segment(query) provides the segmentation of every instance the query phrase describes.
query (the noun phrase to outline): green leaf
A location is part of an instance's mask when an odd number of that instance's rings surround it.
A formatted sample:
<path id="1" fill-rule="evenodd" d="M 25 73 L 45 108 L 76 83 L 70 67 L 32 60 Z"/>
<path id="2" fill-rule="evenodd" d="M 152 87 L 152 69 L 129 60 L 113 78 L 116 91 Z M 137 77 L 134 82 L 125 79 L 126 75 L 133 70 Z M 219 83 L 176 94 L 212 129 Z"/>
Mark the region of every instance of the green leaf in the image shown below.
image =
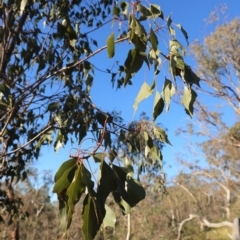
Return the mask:
<path id="1" fill-rule="evenodd" d="M 60 102 L 53 102 L 49 104 L 48 107 L 48 111 L 53 112 L 54 112 L 59 109 L 60 105 Z"/>
<path id="2" fill-rule="evenodd" d="M 120 167 L 117 166 L 113 164 L 112 167 L 115 173 L 117 180 L 117 190 L 113 192 L 113 195 L 115 200 L 124 211 L 127 211 L 124 213 L 126 213 L 130 210 L 128 209 L 132 207 L 135 205 L 132 200 L 127 193 L 125 189 L 126 179 L 128 174 L 131 173 L 131 170 L 126 168 Z"/>
<path id="3" fill-rule="evenodd" d="M 97 193 L 97 199 L 99 210 L 102 216 L 104 217 L 106 212 L 105 209 L 105 202 L 110 193 L 117 190 L 118 185 L 117 184 L 117 179 L 115 174 L 112 168 L 104 161 L 103 160 L 100 166 L 100 179 L 98 184 Z"/>
<path id="4" fill-rule="evenodd" d="M 171 144 L 168 139 L 166 132 L 161 128 L 159 128 L 159 127 L 155 125 L 154 128 L 154 134 L 157 139 L 162 142 L 165 142 L 171 145 Z"/>
<path id="5" fill-rule="evenodd" d="M 127 2 L 120 2 L 120 6 L 122 13 L 122 14 L 127 15 L 128 13 L 128 9 L 129 3 Z"/>
<path id="6" fill-rule="evenodd" d="M 56 182 L 53 188 L 53 192 L 56 193 L 60 193 L 67 189 L 70 185 L 74 177 L 75 172 L 77 168 L 76 164 L 75 166 L 74 164 L 73 166 L 66 170 L 63 174 Z"/>
<path id="7" fill-rule="evenodd" d="M 197 96 L 196 92 L 192 89 L 185 86 L 184 87 L 184 92 L 182 100 L 182 104 L 184 105 L 186 113 L 192 117 L 193 113 L 193 105 L 195 101 Z"/>
<path id="8" fill-rule="evenodd" d="M 155 121 L 157 117 L 161 114 L 164 108 L 164 101 L 159 92 L 157 90 L 156 93 L 154 101 L 153 117 L 154 122 Z"/>
<path id="9" fill-rule="evenodd" d="M 136 180 L 132 178 L 128 178 L 127 181 L 127 192 L 130 197 L 131 198 L 135 205 L 139 202 L 145 198 L 146 194 L 146 193 L 140 182 L 139 182 Z"/>
<path id="10" fill-rule="evenodd" d="M 101 162 L 104 161 L 104 158 L 106 154 L 103 152 L 97 152 L 99 153 L 95 153 L 93 156 L 94 161 L 97 163 L 97 162 Z"/>
<path id="11" fill-rule="evenodd" d="M 66 32 L 70 40 L 77 39 L 77 37 L 78 39 L 77 34 L 74 29 L 69 23 L 66 30 Z"/>
<path id="12" fill-rule="evenodd" d="M 62 164 L 56 173 L 54 177 L 54 181 L 55 183 L 61 178 L 64 173 L 75 165 L 77 164 L 77 159 L 70 159 L 68 160 Z"/>
<path id="13" fill-rule="evenodd" d="M 137 73 L 140 69 L 141 68 L 144 61 L 143 57 L 139 54 L 138 53 L 136 49 L 131 49 L 128 54 L 128 56 L 124 63 L 126 76 L 125 77 L 124 82 L 124 86 L 126 86 L 133 75 Z"/>
<path id="14" fill-rule="evenodd" d="M 91 197 L 95 197 L 96 196 L 96 192 L 94 190 L 94 183 L 91 179 L 92 174 L 91 176 L 91 174 L 85 166 L 83 165 L 81 169 L 82 171 L 82 184 L 86 186 L 89 194 L 90 194 Z"/>
<path id="15" fill-rule="evenodd" d="M 76 45 L 77 39 L 73 39 L 69 41 L 70 47 L 70 48 L 72 51 L 76 50 L 77 52 Z"/>
<path id="16" fill-rule="evenodd" d="M 186 40 L 187 44 L 189 44 L 188 39 L 188 35 L 184 28 L 180 25 L 182 24 L 176 24 L 176 26 L 180 29 L 184 36 Z"/>
<path id="17" fill-rule="evenodd" d="M 145 82 L 144 82 L 135 100 L 135 102 L 133 106 L 134 110 L 134 115 L 138 107 L 138 105 L 142 100 L 147 98 L 151 95 L 153 94 L 153 90 L 151 90 L 151 87 Z"/>
<path id="18" fill-rule="evenodd" d="M 85 240 L 94 240 L 95 237 L 102 223 L 103 219 L 98 213 L 96 202 L 89 194 L 87 194 L 84 200 L 83 205 L 83 209 L 82 216 L 83 222 L 82 229 L 84 237 Z"/>
<path id="19" fill-rule="evenodd" d="M 8 85 L 7 87 L 7 85 L 3 83 L 4 84 L 0 84 L 0 92 L 3 93 L 3 94 L 8 100 L 10 93 L 10 89 Z"/>
<path id="20" fill-rule="evenodd" d="M 107 48 L 108 56 L 109 58 L 113 58 L 113 57 L 115 54 L 115 48 L 114 37 L 114 33 L 112 33 L 107 39 Z"/>
<path id="21" fill-rule="evenodd" d="M 186 83 L 187 83 L 191 86 L 192 84 L 196 84 L 199 88 L 200 86 L 199 81 L 200 83 L 200 78 L 193 72 L 190 66 L 186 65 L 185 64 L 184 72 L 183 76 L 182 76 Z"/>
<path id="22" fill-rule="evenodd" d="M 175 88 L 171 81 L 165 78 L 164 86 L 163 89 L 162 94 L 164 101 L 166 105 L 166 111 L 170 110 L 169 109 L 171 97 L 175 94 Z"/>
<path id="23" fill-rule="evenodd" d="M 148 18 L 152 16 L 152 14 L 149 8 L 147 8 L 144 6 L 140 4 L 138 4 L 138 8 L 137 6 L 138 11 L 142 13 L 142 20 L 141 18 L 138 20 L 141 20 L 139 21 L 144 20 L 144 18 Z"/>
<path id="24" fill-rule="evenodd" d="M 169 32 L 171 36 L 175 36 L 175 34 L 176 36 L 175 31 L 171 26 L 172 21 L 171 16 L 169 16 L 166 21 L 167 21 L 167 24 Z"/>
<path id="25" fill-rule="evenodd" d="M 82 184 L 81 178 L 82 180 L 82 172 L 81 170 L 82 166 L 79 166 L 75 173 L 74 177 L 67 191 L 68 200 L 67 205 L 68 203 L 68 227 L 70 226 L 72 219 L 72 215 L 74 211 L 74 207 L 78 201 L 79 201 L 82 194 L 84 193 L 86 185 Z"/>
<path id="26" fill-rule="evenodd" d="M 115 5 L 114 4 L 113 10 L 113 14 L 117 16 L 118 18 L 120 14 L 120 9 Z"/>
<path id="27" fill-rule="evenodd" d="M 105 206 L 106 213 L 103 221 L 103 226 L 104 228 L 109 227 L 115 228 L 116 220 L 116 216 L 112 209 L 106 205 Z"/>
<path id="28" fill-rule="evenodd" d="M 158 17 L 162 18 L 163 19 L 164 18 L 163 13 L 161 10 L 160 6 L 156 4 L 150 4 L 150 9 L 152 13 L 153 17 L 153 18 Z"/>
<path id="29" fill-rule="evenodd" d="M 158 47 L 158 39 L 156 35 L 152 29 L 151 27 L 150 34 L 150 40 L 152 47 L 154 51 L 157 51 Z"/>
<path id="30" fill-rule="evenodd" d="M 169 41 L 169 45 L 170 51 L 175 51 L 173 50 L 181 49 L 181 50 L 183 54 L 181 55 L 185 55 L 186 53 L 186 51 L 182 44 L 180 43 L 175 39 Z M 179 51 L 178 53 L 180 54 Z"/>

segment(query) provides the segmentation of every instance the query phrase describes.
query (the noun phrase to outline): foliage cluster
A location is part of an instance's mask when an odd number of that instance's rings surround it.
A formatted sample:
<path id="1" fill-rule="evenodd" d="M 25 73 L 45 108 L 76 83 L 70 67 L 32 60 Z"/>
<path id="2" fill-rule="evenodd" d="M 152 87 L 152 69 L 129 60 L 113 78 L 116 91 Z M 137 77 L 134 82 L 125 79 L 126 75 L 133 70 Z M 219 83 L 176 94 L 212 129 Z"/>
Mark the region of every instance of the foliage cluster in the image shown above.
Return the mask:
<path id="1" fill-rule="evenodd" d="M 142 170 L 150 166 L 160 170 L 162 160 L 161 147 L 163 143 L 170 143 L 164 130 L 152 122 L 143 120 L 126 126 L 116 112 L 109 113 L 101 110 L 92 102 L 90 91 L 94 81 L 94 66 L 90 60 L 101 51 L 106 50 L 109 58 L 113 58 L 117 50 L 117 44 L 127 40 L 131 47 L 124 62 L 118 65 L 117 72 L 106 70 L 111 76 L 111 81 L 119 88 L 133 83 L 133 77 L 141 68 L 143 64 L 154 68 L 154 80 L 151 87 L 144 81 L 134 105 L 135 112 L 140 101 L 155 93 L 153 116 L 154 122 L 164 108 L 169 109 L 170 100 L 175 92 L 174 83 L 167 78 L 163 84 L 162 95 L 157 89 L 157 77 L 162 66 L 162 58 L 169 62 L 169 69 L 174 80 L 178 75 L 184 82 L 184 91 L 182 102 L 187 113 L 192 117 L 193 105 L 197 95 L 192 88 L 194 84 L 199 86 L 199 79 L 184 61 L 185 49 L 176 38 L 175 28 L 179 29 L 188 41 L 188 35 L 180 24 L 174 24 L 170 16 L 165 18 L 160 6 L 156 4 L 143 5 L 140 1 L 131 3 L 123 2 L 117 3 L 111 0 L 87 1 L 75 0 L 71 1 L 53 0 L 48 1 L 42 0 L 11 0 L 2 2 L 0 9 L 0 81 L 0 161 L 1 195 L 0 206 L 5 210 L 0 216 L 1 221 L 8 225 L 19 221 L 25 215 L 21 211 L 22 200 L 14 196 L 13 183 L 26 180 L 28 176 L 28 164 L 39 157 L 40 151 L 45 145 L 52 144 L 56 151 L 70 142 L 81 146 L 59 169 L 55 176 L 54 192 L 58 194 L 61 222 L 61 226 L 65 232 L 70 225 L 75 205 L 83 194 L 87 193 L 83 202 L 83 231 L 86 239 L 93 239 L 103 222 L 106 214 L 105 200 L 112 191 L 115 200 L 126 213 L 141 200 L 145 197 L 145 192 L 138 180 Z M 119 37 L 114 30 L 106 40 L 106 45 L 98 48 L 98 41 L 91 37 L 93 33 L 102 31 L 103 26 L 111 22 L 119 26 Z M 87 168 L 88 160 L 93 158 L 99 164 L 100 176 L 96 190 L 92 179 L 93 175 Z M 169 46 L 164 55 L 164 49 L 160 49 L 157 34 L 165 28 L 169 31 Z M 89 139 L 96 145 L 91 149 L 80 149 L 84 140 Z M 136 181 L 134 171 L 135 165 L 138 170 Z"/>

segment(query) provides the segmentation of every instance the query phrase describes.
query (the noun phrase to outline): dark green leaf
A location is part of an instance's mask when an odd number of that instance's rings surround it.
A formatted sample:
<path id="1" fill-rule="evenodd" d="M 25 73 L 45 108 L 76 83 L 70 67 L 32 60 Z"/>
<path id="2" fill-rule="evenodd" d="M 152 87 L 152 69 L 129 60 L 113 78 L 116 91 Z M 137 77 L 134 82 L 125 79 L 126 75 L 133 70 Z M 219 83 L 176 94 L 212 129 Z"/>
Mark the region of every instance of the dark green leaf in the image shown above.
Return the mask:
<path id="1" fill-rule="evenodd" d="M 200 87 L 199 82 L 200 82 L 200 78 L 193 72 L 190 66 L 186 65 L 185 65 L 183 77 L 186 83 L 191 84 L 189 85 L 195 84 L 199 87 Z"/>
<path id="2" fill-rule="evenodd" d="M 159 5 L 155 4 L 150 4 L 150 9 L 152 13 L 153 17 L 153 18 L 158 17 L 159 17 L 163 19 L 164 18 L 163 14 Z"/>
<path id="3" fill-rule="evenodd" d="M 63 174 L 56 182 L 53 188 L 53 192 L 56 193 L 60 193 L 67 189 L 70 185 L 74 177 L 75 172 L 77 168 L 76 164 L 75 166 L 74 164 L 73 166 L 67 169 Z M 56 179 L 56 176 L 55 177 Z"/>
<path id="4" fill-rule="evenodd" d="M 175 36 L 175 31 L 172 27 L 171 25 L 172 21 L 171 17 L 170 15 L 167 19 L 167 24 L 169 32 L 171 36 Z"/>
<path id="5" fill-rule="evenodd" d="M 74 211 L 74 207 L 79 200 L 82 194 L 84 193 L 86 185 L 82 184 L 81 178 L 82 180 L 82 172 L 81 170 L 82 166 L 79 166 L 75 173 L 73 180 L 69 187 L 67 191 L 68 200 L 67 205 L 68 203 L 68 227 L 70 226 L 72 219 L 72 215 Z"/>
<path id="6" fill-rule="evenodd" d="M 82 184 L 86 186 L 89 194 L 90 194 L 91 197 L 95 197 L 96 196 L 96 192 L 94 190 L 94 183 L 91 179 L 91 174 L 85 166 L 83 165 L 81 169 L 82 171 Z"/>
<path id="7" fill-rule="evenodd" d="M 7 85 L 3 83 L 4 84 L 0 84 L 0 92 L 3 93 L 4 96 L 8 99 L 10 93 L 10 89 L 8 85 L 7 87 Z"/>
<path id="8" fill-rule="evenodd" d="M 151 27 L 150 32 L 150 40 L 152 47 L 154 51 L 157 51 L 158 47 L 158 40 L 156 35 L 152 29 Z"/>
<path id="9" fill-rule="evenodd" d="M 157 117 L 161 114 L 164 108 L 164 101 L 159 92 L 157 90 L 156 93 L 154 101 L 153 117 L 154 122 L 155 121 Z"/>
<path id="10" fill-rule="evenodd" d="M 188 35 L 184 28 L 180 25 L 182 24 L 176 24 L 176 26 L 180 29 L 184 36 L 186 40 L 187 44 L 189 44 L 188 39 Z"/>
<path id="11" fill-rule="evenodd" d="M 103 221 L 103 219 L 99 213 L 97 208 L 96 201 L 88 194 L 87 194 L 84 200 L 83 205 L 82 220 L 83 218 L 82 232 L 83 230 L 84 238 L 87 240 L 94 240 L 95 237 Z"/>
<path id="12" fill-rule="evenodd" d="M 138 11 L 142 13 L 142 17 L 147 19 L 148 18 L 152 16 L 152 14 L 149 8 L 147 8 L 144 6 L 140 4 L 138 4 Z M 141 20 L 141 19 L 142 18 L 138 19 Z"/>
<path id="13" fill-rule="evenodd" d="M 132 78 L 132 76 L 138 72 L 142 66 L 144 60 L 142 56 L 139 54 L 138 53 L 136 49 L 131 49 L 128 54 L 128 56 L 124 63 L 126 76 L 125 77 L 124 82 L 124 86 L 126 86 L 131 78 Z"/>
<path id="14" fill-rule="evenodd" d="M 146 194 L 145 190 L 144 189 L 140 183 L 136 180 L 132 178 L 128 178 L 127 181 L 127 192 L 130 197 L 134 203 L 135 205 L 139 202 L 145 198 Z"/>
<path id="15" fill-rule="evenodd" d="M 193 105 L 195 101 L 197 96 L 196 92 L 192 89 L 185 86 L 184 87 L 184 92 L 182 100 L 182 104 L 184 105 L 186 113 L 192 117 L 193 113 Z"/>
<path id="16" fill-rule="evenodd" d="M 117 190 L 118 185 L 116 176 L 112 168 L 104 161 L 102 161 L 100 167 L 100 179 L 98 184 L 97 193 L 97 198 L 99 210 L 102 216 L 104 217 L 106 212 L 105 209 L 105 202 L 110 193 Z"/>
<path id="17" fill-rule="evenodd" d="M 107 148 L 107 147 L 111 148 L 111 143 L 112 145 L 111 139 L 111 135 L 109 131 L 105 131 L 104 136 L 104 147 Z"/>
<path id="18" fill-rule="evenodd" d="M 116 6 L 114 4 L 113 10 L 113 14 L 117 16 L 118 17 L 119 17 L 120 11 L 120 9 Z"/>

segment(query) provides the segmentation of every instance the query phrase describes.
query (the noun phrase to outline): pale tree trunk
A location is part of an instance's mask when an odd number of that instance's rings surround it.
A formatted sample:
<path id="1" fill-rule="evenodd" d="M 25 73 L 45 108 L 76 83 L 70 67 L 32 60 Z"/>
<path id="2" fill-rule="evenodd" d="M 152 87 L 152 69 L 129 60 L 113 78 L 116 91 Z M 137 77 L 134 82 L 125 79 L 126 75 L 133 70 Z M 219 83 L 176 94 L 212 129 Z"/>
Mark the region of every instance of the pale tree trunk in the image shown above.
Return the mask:
<path id="1" fill-rule="evenodd" d="M 201 226 L 205 226 L 211 228 L 215 228 L 228 227 L 233 229 L 234 224 L 228 221 L 224 221 L 219 223 L 212 223 L 207 220 L 208 219 L 202 218 L 199 215 L 191 214 L 190 213 L 189 218 L 184 219 L 179 225 L 178 232 L 177 240 L 180 240 L 181 238 L 181 231 L 185 223 L 194 219 L 194 218 L 198 218 Z M 234 238 L 231 239 L 234 240 L 240 240 L 240 239 Z"/>

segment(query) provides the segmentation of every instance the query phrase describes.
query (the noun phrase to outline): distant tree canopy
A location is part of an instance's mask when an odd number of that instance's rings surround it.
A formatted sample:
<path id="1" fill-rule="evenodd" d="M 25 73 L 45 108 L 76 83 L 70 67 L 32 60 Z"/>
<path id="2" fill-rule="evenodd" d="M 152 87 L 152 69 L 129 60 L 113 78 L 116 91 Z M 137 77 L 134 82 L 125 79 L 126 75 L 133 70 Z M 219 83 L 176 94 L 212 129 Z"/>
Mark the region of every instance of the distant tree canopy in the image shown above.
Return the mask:
<path id="1" fill-rule="evenodd" d="M 83 194 L 86 193 L 83 203 L 83 232 L 86 239 L 93 239 L 102 224 L 106 214 L 105 205 L 106 199 L 111 192 L 124 213 L 129 213 L 132 207 L 145 197 L 145 192 L 139 181 L 135 179 L 134 168 L 138 169 L 138 175 L 149 166 L 155 167 L 155 172 L 161 168 L 162 160 L 161 147 L 163 143 L 170 143 L 164 130 L 154 123 L 143 118 L 138 122 L 126 126 L 120 116 L 115 112 L 108 113 L 101 110 L 91 99 L 90 89 L 94 83 L 94 67 L 90 59 L 105 49 L 107 57 L 111 59 L 117 51 L 117 44 L 126 40 L 132 48 L 123 54 L 124 59 L 120 59 L 116 70 L 106 70 L 111 76 L 111 81 L 118 88 L 134 83 L 132 78 L 145 64 L 154 71 L 154 80 L 152 86 L 144 82 L 134 104 L 135 111 L 142 100 L 155 93 L 153 121 L 159 116 L 165 107 L 169 108 L 170 101 L 176 90 L 172 81 L 166 78 L 158 84 L 163 86 L 161 95 L 157 89 L 157 77 L 162 67 L 162 59 L 167 60 L 172 78 L 180 77 L 183 81 L 184 91 L 182 102 L 187 113 L 192 117 L 193 105 L 197 95 L 192 88 L 193 84 L 198 85 L 200 80 L 184 62 L 185 49 L 177 39 L 175 29 L 179 29 L 188 41 L 188 34 L 180 24 L 173 24 L 171 17 L 165 17 L 159 5 L 155 4 L 142 5 L 140 1 L 117 3 L 111 0 L 91 1 L 56 1 L 11 0 L 2 2 L 0 9 L 0 146 L 0 176 L 3 186 L 1 190 L 0 206 L 6 210 L 0 219 L 7 224 L 6 219 L 19 220 L 20 199 L 15 199 L 11 183 L 26 180 L 28 173 L 28 164 L 38 157 L 44 145 L 53 144 L 55 151 L 70 142 L 80 145 L 79 149 L 59 169 L 55 176 L 54 192 L 58 194 L 61 223 L 64 232 L 70 226 L 75 205 Z M 115 24 L 120 28 L 106 37 L 106 45 L 99 47 L 98 41 L 92 37 L 92 33 L 104 36 L 103 26 L 109 23 Z M 99 163 L 100 177 L 96 191 L 91 173 L 87 168 L 88 160 L 92 158 Z M 169 48 L 159 49 L 159 40 L 157 35 L 166 29 L 169 33 Z M 87 138 L 95 143 L 92 149 L 81 149 L 81 144 Z M 123 161 L 117 165 L 117 161 Z"/>

